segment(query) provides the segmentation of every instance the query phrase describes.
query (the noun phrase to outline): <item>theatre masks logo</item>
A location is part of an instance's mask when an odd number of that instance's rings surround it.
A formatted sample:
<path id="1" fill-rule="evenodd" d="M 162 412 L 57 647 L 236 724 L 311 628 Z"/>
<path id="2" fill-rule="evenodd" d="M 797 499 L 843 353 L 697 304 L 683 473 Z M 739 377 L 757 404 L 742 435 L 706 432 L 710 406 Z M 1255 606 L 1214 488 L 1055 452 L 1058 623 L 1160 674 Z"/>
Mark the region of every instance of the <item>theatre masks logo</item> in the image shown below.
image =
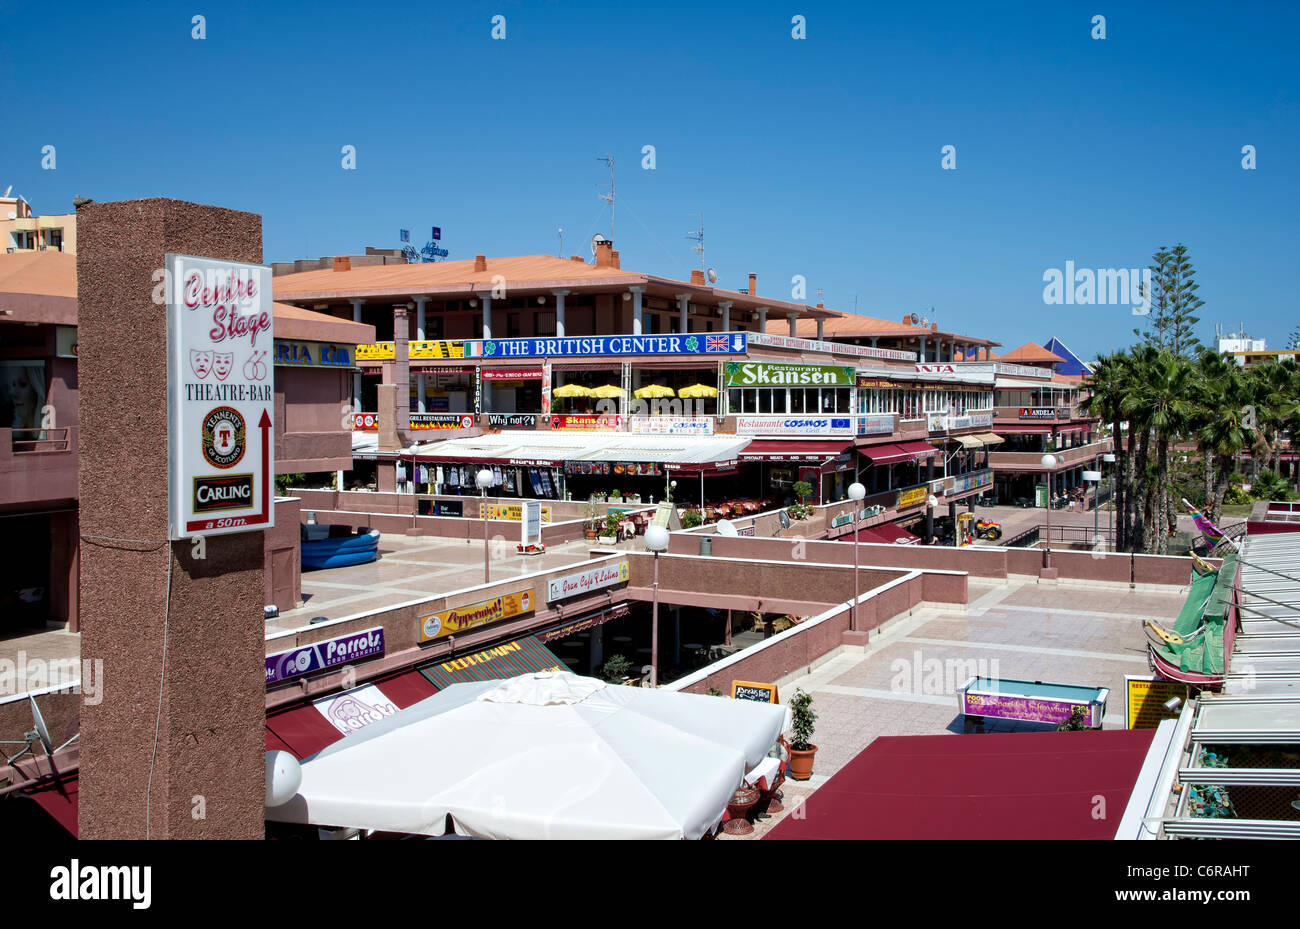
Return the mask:
<path id="1" fill-rule="evenodd" d="M 228 377 L 234 365 L 234 353 L 229 352 L 225 353 L 208 350 L 200 350 L 190 349 L 190 356 L 191 366 L 196 376 L 201 380 L 205 379 L 210 372 L 215 374 L 217 379 L 223 381 Z"/>

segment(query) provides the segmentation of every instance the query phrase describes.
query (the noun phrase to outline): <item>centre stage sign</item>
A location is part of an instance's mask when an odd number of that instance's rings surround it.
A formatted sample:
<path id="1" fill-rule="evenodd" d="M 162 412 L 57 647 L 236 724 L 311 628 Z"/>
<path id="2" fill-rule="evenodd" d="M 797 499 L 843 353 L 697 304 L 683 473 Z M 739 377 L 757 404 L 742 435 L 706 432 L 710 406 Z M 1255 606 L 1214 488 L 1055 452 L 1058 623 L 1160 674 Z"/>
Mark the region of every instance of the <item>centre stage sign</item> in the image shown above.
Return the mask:
<path id="1" fill-rule="evenodd" d="M 265 529 L 273 526 L 274 432 L 274 345 L 272 335 L 272 277 L 270 267 L 167 253 L 165 257 L 167 277 L 168 511 L 169 538 L 173 540 Z"/>
<path id="2" fill-rule="evenodd" d="M 716 335 L 697 333 L 686 335 L 607 336 L 560 338 L 517 338 L 475 341 L 466 343 L 469 355 L 484 358 L 534 358 L 576 356 L 640 355 L 700 355 L 745 354 L 747 350 L 747 333 L 723 333 Z"/>

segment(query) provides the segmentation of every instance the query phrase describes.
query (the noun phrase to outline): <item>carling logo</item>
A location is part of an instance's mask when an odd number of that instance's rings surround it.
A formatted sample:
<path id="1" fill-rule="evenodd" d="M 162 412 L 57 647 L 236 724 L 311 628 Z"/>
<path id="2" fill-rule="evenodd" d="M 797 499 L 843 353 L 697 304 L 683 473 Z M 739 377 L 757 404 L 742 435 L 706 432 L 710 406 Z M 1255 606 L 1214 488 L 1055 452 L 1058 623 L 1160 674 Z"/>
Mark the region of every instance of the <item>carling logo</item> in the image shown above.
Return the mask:
<path id="1" fill-rule="evenodd" d="M 1148 315 L 1151 309 L 1150 301 L 1152 278 L 1150 269 L 1076 269 L 1073 260 L 1066 262 L 1064 271 L 1058 268 L 1048 268 L 1041 279 L 1046 283 L 1043 292 L 1044 303 L 1051 305 L 1132 305 L 1134 315 Z"/>
<path id="2" fill-rule="evenodd" d="M 80 865 L 79 860 L 74 858 L 68 867 L 58 866 L 50 871 L 51 880 L 50 899 L 65 901 L 90 900 L 130 900 L 134 909 L 148 909 L 151 904 L 151 866 L 104 866 Z"/>

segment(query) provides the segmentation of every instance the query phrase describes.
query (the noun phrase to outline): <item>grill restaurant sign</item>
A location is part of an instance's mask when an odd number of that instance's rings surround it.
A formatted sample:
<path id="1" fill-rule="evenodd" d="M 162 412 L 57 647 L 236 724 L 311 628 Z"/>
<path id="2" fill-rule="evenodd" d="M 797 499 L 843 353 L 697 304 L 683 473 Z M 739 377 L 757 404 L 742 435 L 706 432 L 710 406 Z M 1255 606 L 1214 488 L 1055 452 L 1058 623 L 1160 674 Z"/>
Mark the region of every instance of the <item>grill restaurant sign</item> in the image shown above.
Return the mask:
<path id="1" fill-rule="evenodd" d="M 842 366 L 807 364 L 781 364 L 752 361 L 748 362 L 728 362 L 725 367 L 726 387 L 853 386 L 855 381 L 855 369 L 851 366 Z"/>
<path id="2" fill-rule="evenodd" d="M 686 335 L 600 336 L 565 338 L 516 338 L 467 342 L 468 354 L 483 358 L 539 358 L 575 356 L 638 355 L 701 355 L 746 354 L 748 337 L 743 333 L 724 333 L 716 335 L 697 333 Z"/>
<path id="3" fill-rule="evenodd" d="M 272 277 L 270 267 L 173 254 L 166 254 L 167 296 L 169 535 L 170 540 L 260 530 L 274 525 L 272 482 L 274 473 L 274 347 L 272 335 Z"/>

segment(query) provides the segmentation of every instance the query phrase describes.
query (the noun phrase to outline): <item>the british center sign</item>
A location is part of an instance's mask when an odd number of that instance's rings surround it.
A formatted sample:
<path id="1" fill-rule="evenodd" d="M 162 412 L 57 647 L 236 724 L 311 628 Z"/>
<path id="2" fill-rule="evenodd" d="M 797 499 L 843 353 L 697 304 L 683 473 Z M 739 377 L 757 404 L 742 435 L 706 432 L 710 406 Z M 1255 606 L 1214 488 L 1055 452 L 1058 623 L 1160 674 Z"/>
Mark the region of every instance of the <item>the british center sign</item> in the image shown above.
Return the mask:
<path id="1" fill-rule="evenodd" d="M 169 537 L 175 539 L 260 530 L 274 526 L 274 433 L 273 338 L 271 272 L 269 267 L 173 254 L 167 254 Z"/>

